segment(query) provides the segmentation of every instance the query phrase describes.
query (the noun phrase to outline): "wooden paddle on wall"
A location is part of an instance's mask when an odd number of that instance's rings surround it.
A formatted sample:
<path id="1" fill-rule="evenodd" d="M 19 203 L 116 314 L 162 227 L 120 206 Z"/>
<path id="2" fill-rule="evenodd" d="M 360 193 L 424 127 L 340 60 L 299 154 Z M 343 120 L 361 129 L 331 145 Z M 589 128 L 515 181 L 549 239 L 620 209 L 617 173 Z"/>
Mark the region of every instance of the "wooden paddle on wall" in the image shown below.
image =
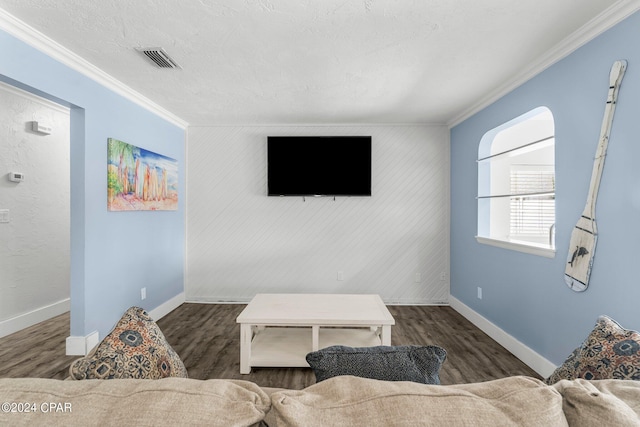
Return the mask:
<path id="1" fill-rule="evenodd" d="M 581 292 L 587 289 L 595 252 L 597 237 L 597 229 L 595 215 L 596 202 L 612 123 L 619 89 L 627 64 L 625 60 L 614 61 L 610 74 L 608 95 L 601 130 L 599 143 L 596 151 L 588 196 L 584 210 L 573 231 L 571 236 L 565 273 L 565 282 L 574 291 Z"/>

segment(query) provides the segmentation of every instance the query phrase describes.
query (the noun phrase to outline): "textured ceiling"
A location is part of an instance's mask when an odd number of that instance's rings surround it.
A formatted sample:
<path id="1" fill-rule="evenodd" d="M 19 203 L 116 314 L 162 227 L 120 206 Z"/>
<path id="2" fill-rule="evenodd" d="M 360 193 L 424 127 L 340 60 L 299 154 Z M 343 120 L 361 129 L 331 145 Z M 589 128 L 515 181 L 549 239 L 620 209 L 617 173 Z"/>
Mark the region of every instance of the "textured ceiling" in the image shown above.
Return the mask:
<path id="1" fill-rule="evenodd" d="M 196 0 L 0 0 L 1 8 L 192 125 L 239 124 L 447 123 L 509 80 L 615 2 L 608 0 Z M 183 69 L 157 69 L 135 50 L 140 47 L 162 47 Z"/>

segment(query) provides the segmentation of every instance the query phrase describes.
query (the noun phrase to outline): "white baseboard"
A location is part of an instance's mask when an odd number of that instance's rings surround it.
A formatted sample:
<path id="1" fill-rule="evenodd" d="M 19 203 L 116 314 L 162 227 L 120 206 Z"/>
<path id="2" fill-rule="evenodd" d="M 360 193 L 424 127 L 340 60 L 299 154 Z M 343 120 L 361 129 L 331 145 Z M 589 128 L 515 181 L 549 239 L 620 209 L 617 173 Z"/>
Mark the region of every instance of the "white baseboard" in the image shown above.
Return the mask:
<path id="1" fill-rule="evenodd" d="M 192 297 L 182 302 L 202 304 L 247 304 L 251 301 L 252 297 L 239 298 L 237 297 Z M 425 300 L 403 299 L 384 300 L 385 305 L 396 305 L 400 306 L 404 305 L 421 306 L 448 306 L 449 302 L 446 300 Z"/>
<path id="2" fill-rule="evenodd" d="M 100 342 L 99 332 L 95 331 L 86 336 L 69 336 L 66 340 L 66 355 L 77 355 L 81 356 L 86 355 Z M 185 302 L 185 297 L 184 292 L 174 297 L 152 310 L 148 311 L 150 317 L 155 321 L 160 319 Z"/>
<path id="3" fill-rule="evenodd" d="M 206 297 L 199 297 L 197 296 L 188 298 L 185 302 L 189 303 L 206 304 L 247 304 L 251 301 L 252 297 L 241 298 L 233 297 L 212 297 L 214 298 Z"/>
<path id="4" fill-rule="evenodd" d="M 57 302 L 31 311 L 6 320 L 0 321 L 0 337 L 6 336 L 41 322 L 69 311 L 70 309 L 70 299 L 68 298 Z"/>
<path id="5" fill-rule="evenodd" d="M 186 293 L 182 292 L 154 309 L 149 311 L 150 317 L 155 321 L 160 319 L 181 305 L 185 302 L 185 294 Z"/>
<path id="6" fill-rule="evenodd" d="M 86 336 L 71 336 L 67 337 L 66 342 L 66 355 L 70 356 L 74 355 L 81 356 L 87 355 L 99 342 L 99 334 L 96 330 L 90 334 Z"/>
<path id="7" fill-rule="evenodd" d="M 86 337 L 76 336 L 68 336 L 65 341 L 66 345 L 66 356 L 72 356 L 76 355 L 81 356 L 86 354 Z"/>
<path id="8" fill-rule="evenodd" d="M 556 369 L 556 365 L 551 362 L 521 342 L 469 307 L 453 296 L 450 296 L 450 306 L 514 355 L 544 378 L 548 377 Z"/>

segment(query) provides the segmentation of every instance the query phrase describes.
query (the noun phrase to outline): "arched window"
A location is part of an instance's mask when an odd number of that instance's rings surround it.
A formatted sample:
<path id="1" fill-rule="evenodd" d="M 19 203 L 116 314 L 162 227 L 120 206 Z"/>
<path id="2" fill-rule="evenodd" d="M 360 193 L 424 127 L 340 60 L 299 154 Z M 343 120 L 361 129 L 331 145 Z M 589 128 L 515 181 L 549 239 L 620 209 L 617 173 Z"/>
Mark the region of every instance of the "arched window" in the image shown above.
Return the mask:
<path id="1" fill-rule="evenodd" d="M 553 115 L 547 107 L 539 107 L 487 132 L 480 141 L 478 153 L 478 233 L 477 238 L 479 242 L 550 257 L 555 254 L 555 129 Z"/>

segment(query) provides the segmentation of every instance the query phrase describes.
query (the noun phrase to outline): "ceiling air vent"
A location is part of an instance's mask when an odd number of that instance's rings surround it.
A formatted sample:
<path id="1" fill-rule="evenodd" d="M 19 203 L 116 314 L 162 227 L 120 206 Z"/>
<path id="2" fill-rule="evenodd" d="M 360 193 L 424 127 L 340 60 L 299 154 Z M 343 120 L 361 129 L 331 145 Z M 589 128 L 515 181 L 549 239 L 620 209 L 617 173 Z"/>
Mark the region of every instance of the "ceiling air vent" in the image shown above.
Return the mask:
<path id="1" fill-rule="evenodd" d="M 143 54 L 159 68 L 181 68 L 164 50 L 163 48 L 156 47 L 152 48 L 137 48 L 137 50 Z"/>

